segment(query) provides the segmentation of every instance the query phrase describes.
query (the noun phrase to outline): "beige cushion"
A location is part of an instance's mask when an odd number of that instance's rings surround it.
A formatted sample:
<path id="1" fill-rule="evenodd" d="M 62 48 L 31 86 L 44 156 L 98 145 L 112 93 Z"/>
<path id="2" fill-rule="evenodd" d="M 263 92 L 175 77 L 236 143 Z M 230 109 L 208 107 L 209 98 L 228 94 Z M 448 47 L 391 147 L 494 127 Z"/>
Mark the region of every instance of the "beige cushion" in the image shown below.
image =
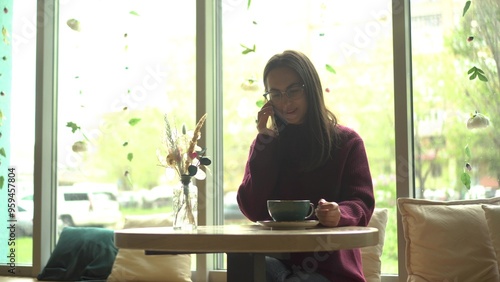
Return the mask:
<path id="1" fill-rule="evenodd" d="M 494 198 L 477 200 L 445 201 L 435 201 L 416 199 L 400 198 L 397 203 L 401 214 L 406 244 L 406 266 L 408 273 L 408 281 L 452 281 L 469 282 L 486 281 L 500 281 L 496 257 L 489 235 L 484 213 L 481 204 L 493 204 L 497 206 L 500 202 L 500 198 Z"/>
<path id="2" fill-rule="evenodd" d="M 135 281 L 148 282 L 152 281 L 177 282 L 191 281 L 191 255 L 145 255 L 144 250 L 120 249 L 119 250 L 113 265 L 112 272 L 107 281 Z M 166 215 L 155 215 L 153 216 L 130 216 L 125 218 L 124 229 L 130 228 L 149 227 L 172 226 L 171 220 Z"/>
<path id="3" fill-rule="evenodd" d="M 485 213 L 485 216 L 487 223 L 489 231 L 489 235 L 496 253 L 497 264 L 500 271 L 500 206 L 490 205 L 483 205 L 482 207 Z"/>
<path id="4" fill-rule="evenodd" d="M 369 227 L 373 227 L 379 229 L 379 241 L 377 245 L 368 247 L 361 248 L 361 252 L 363 265 L 363 272 L 365 276 L 367 282 L 379 282 L 381 279 L 381 257 L 383 249 L 384 244 L 385 232 L 386 227 L 388 218 L 388 210 L 384 208 L 376 208 L 368 225 Z"/>

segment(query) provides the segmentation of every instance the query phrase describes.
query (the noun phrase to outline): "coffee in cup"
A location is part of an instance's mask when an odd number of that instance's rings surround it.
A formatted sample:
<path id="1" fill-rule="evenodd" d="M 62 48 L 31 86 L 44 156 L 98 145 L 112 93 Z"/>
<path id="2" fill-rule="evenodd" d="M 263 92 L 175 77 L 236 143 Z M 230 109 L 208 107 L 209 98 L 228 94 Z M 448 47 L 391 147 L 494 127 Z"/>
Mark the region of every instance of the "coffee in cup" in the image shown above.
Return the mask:
<path id="1" fill-rule="evenodd" d="M 314 204 L 307 200 L 268 200 L 267 203 L 268 212 L 274 221 L 301 221 L 305 220 L 313 215 L 314 211 Z"/>

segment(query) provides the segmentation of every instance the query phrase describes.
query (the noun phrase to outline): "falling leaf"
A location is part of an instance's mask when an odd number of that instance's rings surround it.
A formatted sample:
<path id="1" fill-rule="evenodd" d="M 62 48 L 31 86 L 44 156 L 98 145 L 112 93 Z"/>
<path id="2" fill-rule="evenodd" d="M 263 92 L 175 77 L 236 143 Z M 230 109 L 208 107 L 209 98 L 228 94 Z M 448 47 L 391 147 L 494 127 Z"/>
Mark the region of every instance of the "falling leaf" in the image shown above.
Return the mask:
<path id="1" fill-rule="evenodd" d="M 247 5 L 247 9 L 249 9 L 251 4 L 251 0 L 248 0 Z"/>
<path id="2" fill-rule="evenodd" d="M 264 100 L 258 100 L 256 103 L 257 107 L 262 108 L 264 106 L 265 102 Z"/>
<path id="3" fill-rule="evenodd" d="M 331 91 L 329 90 L 331 89 L 327 88 L 326 87 L 325 92 L 329 93 Z"/>
<path id="4" fill-rule="evenodd" d="M 123 147 L 128 146 L 129 143 L 128 142 L 124 142 L 122 145 Z"/>
<path id="5" fill-rule="evenodd" d="M 8 45 L 9 43 L 10 45 L 10 41 L 8 39 L 10 36 L 8 30 L 4 27 L 2 27 L 2 31 L 3 39 L 4 43 Z"/>
<path id="6" fill-rule="evenodd" d="M 330 65 L 328 64 L 325 65 L 326 70 L 334 74 L 336 74 L 336 72 L 334 68 Z"/>
<path id="7" fill-rule="evenodd" d="M 134 126 L 140 122 L 142 120 L 139 118 L 133 118 L 129 120 L 129 124 L 132 126 Z"/>
<path id="8" fill-rule="evenodd" d="M 6 15 L 8 12 L 8 8 L 6 7 L 5 6 L 3 10 Z"/>
<path id="9" fill-rule="evenodd" d="M 485 75 L 484 71 L 479 68 L 478 68 L 474 66 L 468 71 L 469 77 L 470 80 L 474 80 L 476 77 L 480 80 L 484 82 L 487 82 L 488 80 L 486 76 Z"/>
<path id="10" fill-rule="evenodd" d="M 80 24 L 80 22 L 78 20 L 74 19 L 70 19 L 67 21 L 67 25 L 73 30 L 79 32 L 81 31 Z"/>
<path id="11" fill-rule="evenodd" d="M 467 39 L 468 42 L 472 42 L 474 39 L 474 37 L 473 36 L 469 36 Z"/>
<path id="12" fill-rule="evenodd" d="M 127 155 L 127 159 L 128 161 L 132 161 L 133 159 L 133 153 L 128 153 Z"/>
<path id="13" fill-rule="evenodd" d="M 0 155 L 6 158 L 6 153 L 4 148 L 2 148 L 4 147 L 0 148 Z"/>
<path id="14" fill-rule="evenodd" d="M 241 85 L 241 88 L 246 91 L 254 91 L 258 90 L 259 86 L 256 82 L 256 80 L 254 79 L 247 79 L 243 81 Z"/>
<path id="15" fill-rule="evenodd" d="M 72 122 L 68 122 L 66 125 L 66 127 L 70 127 L 72 129 L 72 133 L 75 133 L 76 131 L 81 129 L 80 126 L 79 127 L 76 123 Z"/>
<path id="16" fill-rule="evenodd" d="M 242 51 L 242 55 L 243 53 L 244 55 L 249 53 L 254 52 L 256 51 L 256 47 L 255 44 L 254 44 L 252 49 L 242 44 L 239 45 L 245 49 Z"/>
<path id="17" fill-rule="evenodd" d="M 130 14 L 135 16 L 139 16 L 139 14 L 135 11 L 130 11 Z"/>
<path id="18" fill-rule="evenodd" d="M 466 145 L 464 149 L 467 160 L 470 160 L 471 158 L 471 153 L 470 149 L 468 145 Z"/>
<path id="19" fill-rule="evenodd" d="M 0 176 L 0 189 L 2 189 L 4 184 L 4 176 Z"/>
<path id="20" fill-rule="evenodd" d="M 470 176 L 469 174 L 464 172 L 465 173 L 462 173 L 460 178 L 462 183 L 463 183 L 468 190 L 470 190 L 470 185 L 471 183 Z"/>
<path id="21" fill-rule="evenodd" d="M 469 9 L 471 5 L 471 1 L 467 1 L 465 4 L 465 5 L 463 9 L 463 16 L 465 16 L 465 15 Z"/>
<path id="22" fill-rule="evenodd" d="M 480 80 L 484 82 L 487 82 L 489 80 L 486 78 L 487 77 L 481 74 L 478 74 L 479 81 Z"/>

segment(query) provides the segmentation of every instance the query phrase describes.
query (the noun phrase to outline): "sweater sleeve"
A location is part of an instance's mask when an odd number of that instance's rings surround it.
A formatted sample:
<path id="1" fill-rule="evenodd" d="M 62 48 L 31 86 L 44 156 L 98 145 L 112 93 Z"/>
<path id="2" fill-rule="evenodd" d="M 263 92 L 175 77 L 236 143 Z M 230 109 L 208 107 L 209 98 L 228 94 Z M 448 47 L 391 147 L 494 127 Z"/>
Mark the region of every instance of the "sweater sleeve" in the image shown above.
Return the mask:
<path id="1" fill-rule="evenodd" d="M 246 164 L 243 180 L 238 190 L 237 200 L 241 211 L 246 217 L 252 221 L 265 220 L 270 219 L 267 209 L 267 200 L 271 198 L 278 178 L 277 145 L 277 139 L 263 134 L 258 134 L 256 138 L 251 145 L 248 160 Z"/>
<path id="2" fill-rule="evenodd" d="M 364 226 L 368 225 L 370 219 L 374 209 L 375 204 L 372 179 L 363 140 L 356 133 L 354 137 L 348 141 L 348 148 L 344 171 L 346 175 L 343 178 L 341 192 L 341 201 L 338 202 L 341 212 L 341 218 L 338 226 Z"/>

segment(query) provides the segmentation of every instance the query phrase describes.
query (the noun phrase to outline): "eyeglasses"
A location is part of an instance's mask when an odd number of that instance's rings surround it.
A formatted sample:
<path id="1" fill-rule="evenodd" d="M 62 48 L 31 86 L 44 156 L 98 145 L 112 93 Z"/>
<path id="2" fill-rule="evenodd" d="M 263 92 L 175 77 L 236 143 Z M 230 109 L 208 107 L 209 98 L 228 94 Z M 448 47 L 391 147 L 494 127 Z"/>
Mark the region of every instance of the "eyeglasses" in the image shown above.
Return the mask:
<path id="1" fill-rule="evenodd" d="M 283 102 L 284 98 L 282 97 L 286 96 L 290 101 L 296 100 L 302 97 L 304 93 L 304 87 L 306 87 L 302 84 L 297 83 L 292 85 L 284 91 L 283 92 L 275 89 L 269 91 L 263 94 L 266 100 L 270 100 L 274 103 L 279 103 Z"/>

